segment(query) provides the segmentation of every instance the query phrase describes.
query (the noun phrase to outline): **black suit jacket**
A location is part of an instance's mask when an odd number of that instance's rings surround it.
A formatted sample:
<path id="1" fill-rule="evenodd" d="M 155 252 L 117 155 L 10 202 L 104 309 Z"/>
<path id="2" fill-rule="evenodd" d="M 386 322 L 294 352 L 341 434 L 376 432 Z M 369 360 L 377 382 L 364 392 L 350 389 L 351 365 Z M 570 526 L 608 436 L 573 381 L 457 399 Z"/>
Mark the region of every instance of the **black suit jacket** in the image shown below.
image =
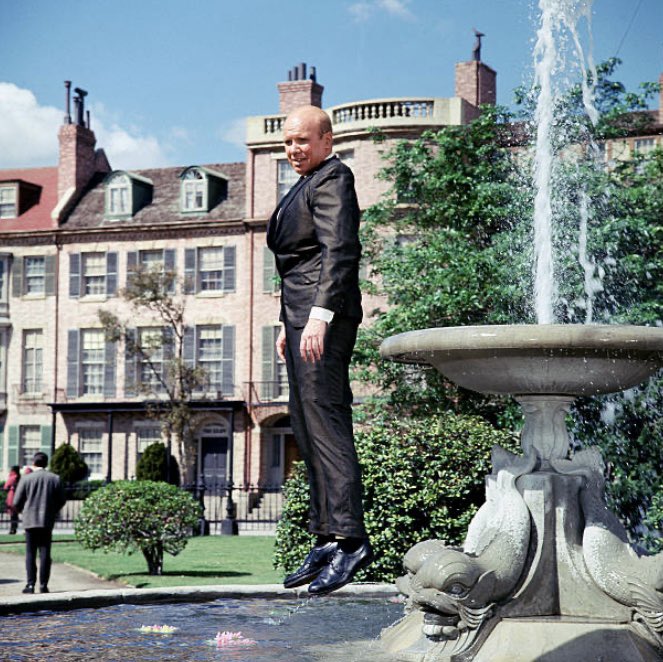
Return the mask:
<path id="1" fill-rule="evenodd" d="M 275 255 L 277 270 L 282 280 L 281 319 L 296 327 L 305 327 L 312 306 L 327 308 L 336 314 L 361 320 L 362 313 L 358 274 L 361 248 L 358 236 L 360 215 L 352 171 L 335 156 L 321 163 L 310 175 L 300 179 L 278 205 L 269 222 L 266 242 Z"/>

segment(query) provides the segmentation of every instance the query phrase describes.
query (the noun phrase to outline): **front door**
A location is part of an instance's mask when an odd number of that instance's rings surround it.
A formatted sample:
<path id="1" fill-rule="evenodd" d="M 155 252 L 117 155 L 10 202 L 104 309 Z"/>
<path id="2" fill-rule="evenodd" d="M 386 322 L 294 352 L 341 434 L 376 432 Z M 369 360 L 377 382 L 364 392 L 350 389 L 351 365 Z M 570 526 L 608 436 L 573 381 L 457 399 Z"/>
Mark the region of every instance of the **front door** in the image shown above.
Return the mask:
<path id="1" fill-rule="evenodd" d="M 201 477 L 203 482 L 207 489 L 212 489 L 226 486 L 226 478 L 228 447 L 228 438 L 217 436 L 201 436 Z"/>

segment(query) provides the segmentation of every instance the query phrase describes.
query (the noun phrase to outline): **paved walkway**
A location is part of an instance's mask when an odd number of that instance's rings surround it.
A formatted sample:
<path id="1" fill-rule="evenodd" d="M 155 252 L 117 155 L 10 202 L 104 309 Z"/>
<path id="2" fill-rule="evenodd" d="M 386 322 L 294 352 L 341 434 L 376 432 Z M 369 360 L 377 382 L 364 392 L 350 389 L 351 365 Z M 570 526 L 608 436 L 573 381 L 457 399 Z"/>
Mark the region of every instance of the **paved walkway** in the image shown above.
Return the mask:
<path id="1" fill-rule="evenodd" d="M 64 564 L 54 562 L 49 583 L 49 590 L 53 593 L 71 591 L 78 591 L 120 588 L 126 588 L 126 585 L 101 579 L 87 571 Z M 0 552 L 0 600 L 7 597 L 21 596 L 26 582 L 25 556 Z"/>

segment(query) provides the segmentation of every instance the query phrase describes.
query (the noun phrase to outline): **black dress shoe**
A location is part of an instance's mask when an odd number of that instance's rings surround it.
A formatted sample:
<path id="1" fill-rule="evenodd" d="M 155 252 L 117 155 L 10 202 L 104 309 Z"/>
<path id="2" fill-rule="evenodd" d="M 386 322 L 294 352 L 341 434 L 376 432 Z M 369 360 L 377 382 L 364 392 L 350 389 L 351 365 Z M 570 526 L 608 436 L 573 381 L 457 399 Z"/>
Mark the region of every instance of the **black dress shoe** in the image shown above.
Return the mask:
<path id="1" fill-rule="evenodd" d="M 296 571 L 285 578 L 283 583 L 285 588 L 292 588 L 306 584 L 315 579 L 328 564 L 337 548 L 337 543 L 332 541 L 315 547 L 311 550 L 300 567 Z"/>
<path id="2" fill-rule="evenodd" d="M 27 594 L 33 594 L 34 592 L 34 585 L 29 584 L 28 583 L 22 591 L 22 593 Z"/>
<path id="3" fill-rule="evenodd" d="M 40 588 L 40 593 L 49 593 L 49 590 L 47 586 L 45 585 L 41 585 Z"/>
<path id="4" fill-rule="evenodd" d="M 349 583 L 357 572 L 370 564 L 374 557 L 372 549 L 367 539 L 353 552 L 345 552 L 338 546 L 331 561 L 311 584 L 308 590 L 311 595 L 325 595 L 344 586 Z"/>

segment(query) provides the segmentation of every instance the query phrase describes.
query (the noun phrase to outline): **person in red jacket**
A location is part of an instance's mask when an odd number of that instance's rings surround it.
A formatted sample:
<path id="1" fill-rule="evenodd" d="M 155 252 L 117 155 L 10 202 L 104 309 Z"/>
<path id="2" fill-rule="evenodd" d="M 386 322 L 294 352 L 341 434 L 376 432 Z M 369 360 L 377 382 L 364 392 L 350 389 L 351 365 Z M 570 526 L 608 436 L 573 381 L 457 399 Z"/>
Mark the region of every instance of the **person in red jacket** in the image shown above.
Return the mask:
<path id="1" fill-rule="evenodd" d="M 7 479 L 4 484 L 3 489 L 7 492 L 6 501 L 6 511 L 10 516 L 10 527 L 9 534 L 16 534 L 18 525 L 19 517 L 14 505 L 14 501 L 15 491 L 18 485 L 20 478 L 20 467 L 16 465 L 11 468 Z"/>

